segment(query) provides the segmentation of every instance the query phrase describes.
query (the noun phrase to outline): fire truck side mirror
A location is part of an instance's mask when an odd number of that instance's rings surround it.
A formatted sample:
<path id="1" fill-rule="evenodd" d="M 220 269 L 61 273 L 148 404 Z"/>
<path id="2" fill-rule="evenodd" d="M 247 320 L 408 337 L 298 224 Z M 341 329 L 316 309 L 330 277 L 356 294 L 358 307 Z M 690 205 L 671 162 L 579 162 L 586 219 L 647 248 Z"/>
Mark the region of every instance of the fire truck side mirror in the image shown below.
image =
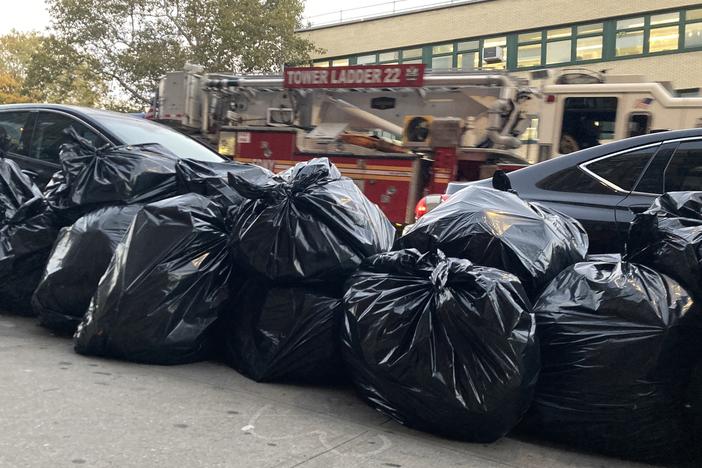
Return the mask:
<path id="1" fill-rule="evenodd" d="M 433 120 L 432 116 L 406 116 L 405 118 L 403 132 L 403 143 L 405 147 L 430 147 L 431 141 L 431 128 Z"/>

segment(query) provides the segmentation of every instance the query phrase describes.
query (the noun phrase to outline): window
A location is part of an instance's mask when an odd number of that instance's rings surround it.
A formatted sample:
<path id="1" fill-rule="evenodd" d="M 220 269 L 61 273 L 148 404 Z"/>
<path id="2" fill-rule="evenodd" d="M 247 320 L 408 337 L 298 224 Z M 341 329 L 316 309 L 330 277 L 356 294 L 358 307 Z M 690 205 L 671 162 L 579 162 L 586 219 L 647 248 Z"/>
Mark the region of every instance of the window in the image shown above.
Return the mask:
<path id="1" fill-rule="evenodd" d="M 454 48 L 453 44 L 443 44 L 445 45 L 440 45 L 432 47 L 432 54 L 435 55 L 451 53 L 453 53 L 454 49 Z"/>
<path id="2" fill-rule="evenodd" d="M 618 100 L 616 97 L 571 97 L 565 99 L 561 139 L 558 153 L 567 154 L 582 149 L 599 145 L 604 140 L 610 140 L 614 138 L 614 125 L 616 120 Z"/>
<path id="3" fill-rule="evenodd" d="M 680 12 L 673 13 L 669 13 L 654 15 L 651 16 L 649 21 L 651 28 L 649 33 L 648 52 L 653 53 L 679 49 L 679 32 Z"/>
<path id="4" fill-rule="evenodd" d="M 658 146 L 641 149 L 621 154 L 596 161 L 585 165 L 586 169 L 615 185 L 625 191 L 631 191 L 652 156 L 656 153 Z"/>
<path id="5" fill-rule="evenodd" d="M 345 59 L 337 59 L 332 61 L 332 66 L 348 66 L 349 64 L 349 59 L 347 58 Z"/>
<path id="6" fill-rule="evenodd" d="M 64 114 L 56 113 L 42 112 L 38 116 L 30 148 L 29 156 L 36 159 L 53 163 L 60 163 L 59 153 L 60 148 L 63 144 L 72 142 L 72 139 L 63 132 L 71 126 L 82 137 L 87 139 L 96 146 L 101 146 L 106 143 L 101 137 L 84 125 L 73 118 Z"/>
<path id="7" fill-rule="evenodd" d="M 580 193 L 602 194 L 607 195 L 614 193 L 612 189 L 597 179 L 591 176 L 577 167 L 569 167 L 569 168 L 559 171 L 538 182 L 536 186 L 542 190 L 568 192 L 576 191 Z"/>
<path id="8" fill-rule="evenodd" d="M 31 128 L 27 129 L 27 134 L 25 132 L 30 114 L 29 112 L 4 112 L 0 114 L 0 153 L 5 151 L 17 154 L 28 155 L 28 141 L 31 136 Z"/>
<path id="9" fill-rule="evenodd" d="M 601 60 L 603 52 L 603 32 L 604 30 L 603 23 L 594 23 L 592 24 L 581 25 L 576 27 L 576 45 L 575 60 L 580 61 Z"/>
<path id="10" fill-rule="evenodd" d="M 444 70 L 453 68 L 453 60 L 454 44 L 443 44 L 443 45 L 432 46 L 432 57 L 431 68 L 434 69 L 444 69 Z"/>
<path id="11" fill-rule="evenodd" d="M 378 58 L 379 63 L 391 64 L 395 64 L 399 63 L 399 55 L 400 55 L 399 51 L 393 51 L 391 52 L 387 52 L 379 53 Z"/>
<path id="12" fill-rule="evenodd" d="M 684 48 L 691 48 L 702 47 L 702 9 L 686 10 L 686 20 L 684 38 Z"/>
<path id="13" fill-rule="evenodd" d="M 457 68 L 463 70 L 469 70 L 478 69 L 480 66 L 480 45 L 478 40 L 466 41 L 458 43 L 457 48 L 458 53 L 457 58 Z"/>
<path id="14" fill-rule="evenodd" d="M 422 63 L 422 58 L 423 52 L 422 48 L 417 48 L 413 49 L 407 49 L 402 51 L 402 63 Z"/>
<path id="15" fill-rule="evenodd" d="M 221 162 L 222 158 L 208 148 L 183 134 L 163 125 L 146 120 L 104 112 L 94 114 L 93 118 L 118 138 L 128 144 L 136 145 L 150 143 L 159 144 L 178 157 L 187 158 L 202 161 Z"/>
<path id="16" fill-rule="evenodd" d="M 634 18 L 617 21 L 616 26 L 617 31 L 616 36 L 616 47 L 615 52 L 616 56 L 626 56 L 643 54 L 644 50 L 644 35 L 645 17 Z"/>
<path id="17" fill-rule="evenodd" d="M 377 63 L 377 58 L 376 54 L 371 54 L 369 55 L 358 56 L 355 62 L 359 65 L 373 64 Z"/>
<path id="18" fill-rule="evenodd" d="M 650 123 L 651 115 L 647 113 L 632 113 L 629 118 L 628 127 L 627 137 L 631 137 L 643 135 L 648 133 L 650 129 Z"/>
<path id="19" fill-rule="evenodd" d="M 323 61 L 317 61 L 313 62 L 313 67 L 329 67 L 329 61 L 325 61 L 327 60 Z"/>
<path id="20" fill-rule="evenodd" d="M 542 62 L 541 57 L 541 53 L 542 47 L 540 41 L 539 43 L 526 45 L 520 45 L 518 49 L 518 67 L 521 68 L 527 67 L 540 66 Z"/>
<path id="21" fill-rule="evenodd" d="M 656 154 L 653 160 L 649 163 L 643 176 L 642 176 L 635 189 L 638 192 L 656 194 L 660 194 L 664 192 L 664 173 L 673 153 L 673 147 L 669 144 L 661 148 Z"/>
<path id="22" fill-rule="evenodd" d="M 491 38 L 483 40 L 483 55 L 486 48 L 497 47 L 501 49 L 502 53 L 502 61 L 495 63 L 483 63 L 482 68 L 487 69 L 505 69 L 507 62 L 507 39 L 505 35 L 500 37 Z"/>
<path id="23" fill-rule="evenodd" d="M 678 191 L 702 191 L 702 141 L 691 142 L 681 143 L 675 152 L 672 159 L 665 172 L 665 189 L 667 192 Z"/>
<path id="24" fill-rule="evenodd" d="M 546 60 L 546 64 L 555 64 L 567 62 L 571 61 L 571 40 L 566 40 L 564 41 L 555 41 L 547 43 Z"/>

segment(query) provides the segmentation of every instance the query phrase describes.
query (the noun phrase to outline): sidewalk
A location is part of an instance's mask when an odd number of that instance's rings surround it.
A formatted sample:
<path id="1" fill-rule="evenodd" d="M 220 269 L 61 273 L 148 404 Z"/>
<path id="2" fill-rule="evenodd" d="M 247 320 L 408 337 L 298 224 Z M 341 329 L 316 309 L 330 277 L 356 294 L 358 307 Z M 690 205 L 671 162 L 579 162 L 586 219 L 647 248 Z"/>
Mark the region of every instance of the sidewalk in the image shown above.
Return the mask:
<path id="1" fill-rule="evenodd" d="M 0 467 L 299 467 L 522 467 L 624 467 L 643 466 L 606 458 L 592 456 L 508 438 L 491 445 L 454 442 L 404 428 L 367 407 L 349 388 L 306 387 L 252 382 L 227 367 L 212 362 L 174 367 L 157 367 L 83 357 L 73 352 L 71 340 L 52 336 L 30 319 L 0 315 Z"/>

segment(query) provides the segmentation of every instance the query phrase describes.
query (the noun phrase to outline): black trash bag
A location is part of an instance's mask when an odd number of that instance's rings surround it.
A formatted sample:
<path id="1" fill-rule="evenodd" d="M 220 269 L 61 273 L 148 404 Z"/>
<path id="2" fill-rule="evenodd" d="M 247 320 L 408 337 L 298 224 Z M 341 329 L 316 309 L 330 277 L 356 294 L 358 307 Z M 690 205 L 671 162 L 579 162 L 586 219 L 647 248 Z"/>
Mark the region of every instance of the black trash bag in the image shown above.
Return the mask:
<path id="1" fill-rule="evenodd" d="M 84 319 L 79 326 L 75 336 L 75 348 L 78 353 L 119 358 L 137 362 L 159 364 L 174 364 L 192 362 L 209 357 L 213 344 L 212 327 L 229 298 L 229 282 L 232 271 L 228 257 L 227 238 L 224 228 L 224 215 L 219 205 L 198 194 L 187 194 L 147 205 L 139 211 L 101 280 Z"/>
<path id="2" fill-rule="evenodd" d="M 331 382 L 339 380 L 343 368 L 339 348 L 339 332 L 343 311 L 341 305 L 341 292 L 303 286 L 284 286 L 266 284 L 262 281 L 249 280 L 243 286 L 233 302 L 233 309 L 223 319 L 219 326 L 226 362 L 241 373 L 258 382 L 288 381 L 305 382 Z"/>
<path id="3" fill-rule="evenodd" d="M 62 229 L 55 243 L 40 282 L 33 295 L 32 306 L 43 326 L 62 333 L 73 333 L 87 311 L 100 279 L 109 265 L 116 248 L 124 236 L 141 207 L 140 205 L 127 205 L 110 207 L 99 209 L 84 216 L 70 227 Z"/>
<path id="4" fill-rule="evenodd" d="M 230 176 L 231 185 L 247 199 L 232 214 L 232 250 L 235 261 L 243 267 L 274 281 L 320 280 L 327 282 L 344 279 L 367 257 L 390 249 L 395 235 L 395 228 L 376 205 L 369 201 L 351 179 L 341 176 L 337 168 L 325 157 L 300 163 L 264 182 L 253 183 L 239 176 Z"/>
<path id="5" fill-rule="evenodd" d="M 179 159 L 164 147 L 156 144 L 125 146 L 116 147 L 110 146 L 95 148 L 91 142 L 81 137 L 71 128 L 67 132 L 76 142 L 63 145 L 60 154 L 62 169 L 56 173 L 45 189 L 44 194 L 51 208 L 59 214 L 67 225 L 73 224 L 79 217 L 100 207 L 123 204 L 142 204 L 177 196 L 176 165 Z"/>
<path id="6" fill-rule="evenodd" d="M 362 397 L 372 406 L 408 426 L 453 438 L 476 442 L 492 442 L 507 434 L 520 420 L 530 404 L 539 371 L 539 351 L 535 336 L 535 325 L 530 303 L 518 279 L 513 275 L 493 268 L 476 266 L 467 260 L 447 258 L 440 252 L 420 254 L 417 250 L 409 249 L 382 254 L 369 258 L 350 279 L 345 297 L 345 321 L 342 327 L 342 353 Z"/>
<path id="7" fill-rule="evenodd" d="M 627 245 L 627 259 L 650 267 L 673 278 L 689 291 L 698 302 L 702 303 L 702 192 L 674 192 L 665 194 L 658 198 L 645 213 L 637 214 L 631 225 Z"/>
<path id="8" fill-rule="evenodd" d="M 395 248 L 415 248 L 423 252 L 440 249 L 448 256 L 467 259 L 476 264 L 493 267 L 512 273 L 518 277 L 531 298 L 536 298 L 543 288 L 564 268 L 584 259 L 588 248 L 587 234 L 581 225 L 575 220 L 538 204 L 528 203 L 511 193 L 478 186 L 470 186 L 454 194 L 449 200 L 423 216 L 395 244 Z"/>
<path id="9" fill-rule="evenodd" d="M 264 182 L 274 174 L 261 166 L 250 164 L 244 164 L 231 161 L 218 163 L 189 160 L 179 160 L 176 166 L 176 177 L 179 194 L 196 193 L 212 199 L 226 207 L 239 205 L 244 199 L 228 182 L 230 174 L 239 176 L 252 182 L 259 181 Z"/>
<path id="10" fill-rule="evenodd" d="M 48 209 L 40 191 L 20 169 L 15 162 L 4 158 L 0 158 L 0 310 L 22 315 L 33 315 L 31 304 L 32 294 L 38 283 L 54 242 L 58 233 L 54 214 Z"/>
<path id="11" fill-rule="evenodd" d="M 532 408 L 528 419 L 535 430 L 555 440 L 591 450 L 622 457 L 646 461 L 664 459 L 683 452 L 687 435 L 684 429 L 684 392 L 689 379 L 691 367 L 699 360 L 700 312 L 683 288 L 672 279 L 642 265 L 603 261 L 579 263 L 566 269 L 550 284 L 534 307 L 541 350 L 542 370 Z"/>

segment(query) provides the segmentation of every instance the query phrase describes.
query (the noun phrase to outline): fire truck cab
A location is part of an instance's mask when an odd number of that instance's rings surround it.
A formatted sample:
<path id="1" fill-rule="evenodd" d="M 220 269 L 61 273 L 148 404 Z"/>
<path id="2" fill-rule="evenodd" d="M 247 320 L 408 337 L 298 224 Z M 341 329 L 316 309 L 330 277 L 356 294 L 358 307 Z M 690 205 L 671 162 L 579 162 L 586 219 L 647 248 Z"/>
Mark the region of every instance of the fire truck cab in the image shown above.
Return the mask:
<path id="1" fill-rule="evenodd" d="M 702 97 L 685 97 L 675 96 L 671 83 L 651 82 L 639 75 L 609 75 L 582 69 L 566 70 L 541 88 L 542 99 L 532 104 L 532 112 L 539 116 L 538 139 L 540 161 L 608 142 L 658 131 L 682 129 L 702 126 Z"/>

